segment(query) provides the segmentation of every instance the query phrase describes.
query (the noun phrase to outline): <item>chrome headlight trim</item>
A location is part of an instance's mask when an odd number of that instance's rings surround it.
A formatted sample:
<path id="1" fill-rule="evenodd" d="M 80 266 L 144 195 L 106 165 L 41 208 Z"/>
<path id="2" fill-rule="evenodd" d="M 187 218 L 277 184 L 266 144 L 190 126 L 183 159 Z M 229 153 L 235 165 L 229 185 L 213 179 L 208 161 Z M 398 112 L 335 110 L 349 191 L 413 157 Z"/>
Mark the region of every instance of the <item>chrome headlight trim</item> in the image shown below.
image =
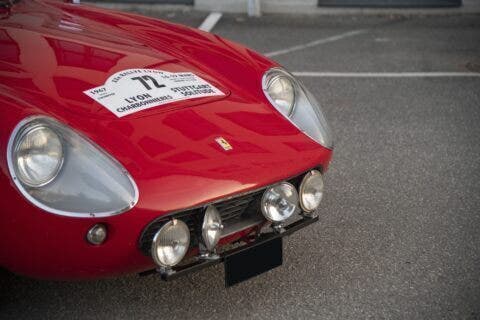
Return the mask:
<path id="1" fill-rule="evenodd" d="M 134 179 L 124 167 L 119 162 L 91 140 L 83 135 L 54 119 L 47 116 L 39 115 L 26 117 L 15 126 L 10 135 L 7 146 L 7 152 L 6 156 L 8 169 L 12 179 L 15 185 L 22 195 L 31 203 L 37 207 L 45 211 L 56 215 L 79 218 L 99 218 L 112 216 L 120 214 L 129 210 L 137 204 L 139 199 L 139 190 Z M 51 122 L 56 123 L 67 128 L 86 141 L 99 152 L 109 158 L 121 171 L 130 182 L 134 192 L 132 201 L 126 207 L 116 210 L 108 210 L 100 212 L 74 212 L 56 209 L 44 204 L 31 195 L 26 188 L 17 175 L 15 169 L 14 159 L 13 158 L 16 145 L 15 145 L 18 140 L 18 134 L 27 127 L 29 123 L 42 120 L 46 122 Z M 47 183 L 37 186 L 33 186 L 33 188 L 41 188 L 47 186 L 54 181 L 62 170 L 65 162 L 65 154 L 63 155 L 61 167 L 56 176 Z M 38 124 L 48 126 L 46 124 Z"/>

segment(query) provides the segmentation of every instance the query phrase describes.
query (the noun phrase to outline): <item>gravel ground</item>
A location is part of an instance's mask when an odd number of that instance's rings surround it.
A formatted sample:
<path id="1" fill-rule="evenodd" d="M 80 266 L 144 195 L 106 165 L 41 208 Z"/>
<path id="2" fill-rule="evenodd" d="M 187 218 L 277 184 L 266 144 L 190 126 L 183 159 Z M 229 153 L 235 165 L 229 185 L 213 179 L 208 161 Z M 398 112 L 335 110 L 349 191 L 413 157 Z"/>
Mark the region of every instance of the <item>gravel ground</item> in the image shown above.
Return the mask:
<path id="1" fill-rule="evenodd" d="M 1 276 L 0 317 L 8 319 L 33 318 L 90 318 L 247 319 L 356 319 L 360 318 L 415 319 L 480 319 L 480 125 L 480 78 L 301 78 L 323 105 L 336 136 L 335 156 L 326 180 L 326 197 L 320 211 L 320 222 L 288 238 L 284 243 L 284 266 L 228 289 L 224 288 L 222 266 L 217 266 L 165 284 L 155 275 L 141 278 L 134 276 L 100 281 L 68 283 L 30 280 L 7 274 Z M 375 72 L 396 72 L 463 71 L 476 70 L 480 65 L 480 16 L 446 17 L 356 17 L 266 16 L 260 19 L 248 19 L 243 16 L 226 15 L 213 31 L 265 53 L 355 30 L 363 30 L 359 35 L 275 57 L 279 62 L 292 71 Z M 162 18 L 198 26 L 200 14 L 191 12 L 165 12 Z"/>

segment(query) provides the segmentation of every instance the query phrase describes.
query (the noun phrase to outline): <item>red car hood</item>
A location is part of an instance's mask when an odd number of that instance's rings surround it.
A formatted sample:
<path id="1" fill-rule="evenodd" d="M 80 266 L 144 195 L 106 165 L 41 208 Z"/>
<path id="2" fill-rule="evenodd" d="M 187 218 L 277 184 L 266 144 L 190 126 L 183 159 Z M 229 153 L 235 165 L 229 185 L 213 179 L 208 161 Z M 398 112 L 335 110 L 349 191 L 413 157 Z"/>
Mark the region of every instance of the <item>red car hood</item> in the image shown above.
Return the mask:
<path id="1" fill-rule="evenodd" d="M 136 208 L 160 211 L 176 210 L 228 195 L 256 188 L 292 176 L 329 159 L 331 151 L 321 147 L 303 134 L 286 120 L 268 103 L 261 89 L 262 74 L 275 64 L 252 51 L 211 34 L 148 18 L 58 2 L 22 0 L 14 6 L 4 19 L 0 20 L 0 102 L 10 111 L 0 113 L 4 124 L 0 132 L 2 147 L 14 126 L 28 115 L 44 114 L 55 118 L 87 136 L 106 150 L 124 165 L 136 181 L 140 191 L 140 200 Z M 82 92 L 103 85 L 112 74 L 132 68 L 154 69 L 172 72 L 191 72 L 218 88 L 225 95 L 196 98 L 152 108 L 120 118 Z M 226 151 L 214 140 L 220 137 L 226 139 L 234 149 Z M 6 177 L 8 170 L 2 156 L 2 169 Z"/>

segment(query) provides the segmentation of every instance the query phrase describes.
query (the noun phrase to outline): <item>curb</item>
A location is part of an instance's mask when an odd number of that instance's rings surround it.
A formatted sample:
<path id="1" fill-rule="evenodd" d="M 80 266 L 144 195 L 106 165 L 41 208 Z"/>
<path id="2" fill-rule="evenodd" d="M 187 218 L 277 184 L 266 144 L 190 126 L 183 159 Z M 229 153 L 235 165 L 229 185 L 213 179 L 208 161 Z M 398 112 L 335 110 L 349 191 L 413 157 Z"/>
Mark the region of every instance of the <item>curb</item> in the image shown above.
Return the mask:
<path id="1" fill-rule="evenodd" d="M 143 11 L 157 12 L 176 11 L 195 11 L 194 7 L 191 5 L 181 5 L 159 4 L 136 3 L 114 2 L 107 2 L 85 1 L 81 1 L 82 4 L 99 7 L 101 8 L 114 10 L 125 11 Z"/>
<path id="2" fill-rule="evenodd" d="M 345 8 L 317 7 L 316 2 L 308 1 L 300 1 L 294 5 L 291 1 L 263 0 L 261 10 L 263 14 L 299 14 L 325 16 L 389 16 L 393 15 L 398 16 L 448 16 L 471 15 L 480 15 L 480 1 L 470 0 L 464 0 L 464 4 L 462 7 L 450 8 Z M 82 3 L 109 9 L 125 11 L 147 11 L 151 12 L 180 11 L 201 11 L 209 12 L 213 11 L 227 13 L 247 13 L 247 0 L 196 0 L 194 6 L 186 5 L 144 4 L 113 2 L 102 2 L 86 1 Z"/>
<path id="3" fill-rule="evenodd" d="M 348 7 L 317 7 L 317 0 L 260 0 L 261 6 L 261 12 L 266 14 L 273 13 L 290 14 L 327 15 L 339 16 L 346 15 L 403 15 L 407 16 L 416 15 L 453 15 L 480 14 L 480 1 L 476 0 L 463 0 L 463 5 L 460 7 L 419 8 L 382 8 Z M 201 11 L 218 11 L 234 13 L 246 13 L 248 6 L 248 0 L 195 0 L 194 9 Z"/>

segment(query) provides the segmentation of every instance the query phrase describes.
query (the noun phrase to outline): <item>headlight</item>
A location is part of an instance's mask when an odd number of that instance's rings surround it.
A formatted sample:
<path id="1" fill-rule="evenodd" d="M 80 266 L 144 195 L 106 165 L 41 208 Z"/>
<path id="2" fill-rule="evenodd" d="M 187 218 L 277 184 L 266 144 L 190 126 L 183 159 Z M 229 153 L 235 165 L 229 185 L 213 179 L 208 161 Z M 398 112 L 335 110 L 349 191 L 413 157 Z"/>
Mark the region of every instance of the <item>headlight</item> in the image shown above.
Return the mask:
<path id="1" fill-rule="evenodd" d="M 208 251 L 212 251 L 217 244 L 220 238 L 222 231 L 223 227 L 220 215 L 217 209 L 213 205 L 209 205 L 206 209 L 202 226 L 202 235 L 203 241 L 205 246 Z"/>
<path id="2" fill-rule="evenodd" d="M 10 172 L 16 185 L 25 197 L 35 205 L 51 213 L 68 216 L 83 217 L 102 217 L 122 213 L 135 205 L 138 199 L 138 190 L 133 180 L 125 169 L 115 160 L 99 147 L 66 126 L 50 118 L 44 117 L 32 117 L 20 122 L 14 130 L 9 141 L 7 159 Z"/>
<path id="3" fill-rule="evenodd" d="M 324 185 L 322 176 L 320 172 L 316 170 L 312 170 L 305 175 L 301 183 L 300 188 L 300 204 L 303 210 L 307 212 L 311 212 L 318 208 L 323 197 L 323 193 Z"/>
<path id="4" fill-rule="evenodd" d="M 298 207 L 298 194 L 294 186 L 286 182 L 284 182 L 268 188 L 264 193 L 261 202 L 261 210 L 266 219 L 272 222 L 281 222 L 287 219 L 299 210 Z"/>
<path id="5" fill-rule="evenodd" d="M 152 257 L 157 264 L 164 267 L 170 267 L 174 266 L 180 262 L 188 251 L 190 240 L 190 234 L 188 226 L 182 220 L 173 219 L 162 226 L 158 232 L 154 235 L 151 251 Z"/>
<path id="6" fill-rule="evenodd" d="M 295 91 L 294 84 L 289 77 L 287 77 L 281 74 L 276 74 L 268 77 L 267 82 L 265 85 L 267 94 L 271 99 L 273 104 L 284 114 L 288 116 L 292 113 L 295 102 Z"/>
<path id="7" fill-rule="evenodd" d="M 18 138 L 18 141 L 13 152 L 15 161 L 14 166 L 17 178 L 25 185 L 33 187 L 38 187 L 46 184 L 53 180 L 60 170 L 63 160 L 63 152 L 62 143 L 59 136 L 52 130 L 42 125 L 35 125 L 24 129 Z"/>
<path id="8" fill-rule="evenodd" d="M 333 143 L 332 134 L 318 102 L 308 90 L 290 74 L 284 70 L 279 68 L 274 68 L 267 71 L 263 76 L 262 85 L 263 90 L 267 98 L 274 107 L 303 132 L 318 143 L 327 148 L 333 148 Z"/>

